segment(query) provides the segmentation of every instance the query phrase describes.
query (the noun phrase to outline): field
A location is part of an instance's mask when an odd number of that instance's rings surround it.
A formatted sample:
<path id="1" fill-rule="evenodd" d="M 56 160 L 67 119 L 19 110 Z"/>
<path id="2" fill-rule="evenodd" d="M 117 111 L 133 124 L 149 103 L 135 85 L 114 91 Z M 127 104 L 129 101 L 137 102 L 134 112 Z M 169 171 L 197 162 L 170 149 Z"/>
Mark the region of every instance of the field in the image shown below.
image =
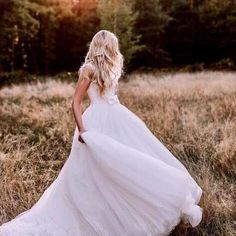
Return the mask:
<path id="1" fill-rule="evenodd" d="M 138 73 L 130 75 L 128 80 L 120 83 L 119 95 L 121 102 L 143 119 L 152 131 L 185 165 L 203 189 L 204 193 L 200 203 L 204 210 L 203 219 L 200 225 L 196 228 L 192 228 L 188 225 L 180 224 L 171 235 L 177 236 L 194 235 L 205 236 L 214 235 L 231 236 L 236 235 L 236 207 L 235 203 L 236 157 L 236 73 L 202 72 L 193 74 L 186 73 L 170 74 L 144 74 Z M 33 205 L 58 174 L 69 153 L 75 124 L 71 112 L 71 101 L 75 86 L 75 81 L 67 82 L 54 81 L 49 78 L 46 82 L 28 85 L 18 85 L 0 90 L 0 215 L 0 223 L 7 221 Z M 88 100 L 85 100 L 84 107 L 88 106 Z"/>

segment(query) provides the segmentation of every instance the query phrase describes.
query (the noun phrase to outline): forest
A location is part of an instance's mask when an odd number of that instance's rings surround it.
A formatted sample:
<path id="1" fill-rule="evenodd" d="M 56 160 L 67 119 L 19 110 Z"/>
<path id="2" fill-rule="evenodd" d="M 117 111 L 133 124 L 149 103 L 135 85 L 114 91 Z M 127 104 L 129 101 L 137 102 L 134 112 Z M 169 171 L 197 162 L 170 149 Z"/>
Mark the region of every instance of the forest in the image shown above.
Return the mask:
<path id="1" fill-rule="evenodd" d="M 19 71 L 24 71 L 34 74 L 54 74 L 65 71 L 76 71 L 84 59 L 91 37 L 100 29 L 106 29 L 114 32 L 119 37 L 121 50 L 125 58 L 125 65 L 127 71 L 139 68 L 177 68 L 189 65 L 195 65 L 199 68 L 234 69 L 236 60 L 236 0 L 149 0 L 145 1 L 137 0 L 0 0 L 0 73 Z"/>

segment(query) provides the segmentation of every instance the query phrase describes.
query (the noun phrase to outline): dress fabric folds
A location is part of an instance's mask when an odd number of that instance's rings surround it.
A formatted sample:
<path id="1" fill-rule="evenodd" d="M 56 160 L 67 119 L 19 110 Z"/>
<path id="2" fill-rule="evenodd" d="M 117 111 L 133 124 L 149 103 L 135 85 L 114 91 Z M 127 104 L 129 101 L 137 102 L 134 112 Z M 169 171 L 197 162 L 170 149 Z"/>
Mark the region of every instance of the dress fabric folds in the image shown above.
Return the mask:
<path id="1" fill-rule="evenodd" d="M 189 173 L 182 163 L 152 134 L 143 121 L 121 103 L 112 87 L 107 96 L 102 97 L 99 92 L 96 83 L 92 82 L 89 87 L 88 92 L 91 103 L 82 115 L 84 126 L 87 131 L 82 134 L 85 143 L 78 143 L 79 130 L 75 129 L 70 155 L 56 179 L 46 190 L 38 201 L 32 207 L 0 227 L 0 236 L 138 236 L 161 236 L 168 235 L 183 218 L 194 227 L 200 223 L 202 216 L 202 210 L 198 205 L 202 194 L 202 190 Z"/>

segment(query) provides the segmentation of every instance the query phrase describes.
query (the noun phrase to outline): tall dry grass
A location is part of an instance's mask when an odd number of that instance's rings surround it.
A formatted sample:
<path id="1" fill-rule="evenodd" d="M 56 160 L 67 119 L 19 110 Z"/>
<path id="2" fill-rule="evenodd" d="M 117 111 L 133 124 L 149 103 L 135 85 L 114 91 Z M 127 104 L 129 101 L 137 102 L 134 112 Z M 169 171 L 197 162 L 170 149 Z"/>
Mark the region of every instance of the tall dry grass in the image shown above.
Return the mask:
<path id="1" fill-rule="evenodd" d="M 197 228 L 192 228 L 188 225 L 180 224 L 172 234 L 177 236 L 194 235 L 214 235 L 231 236 L 236 235 L 235 207 L 236 151 L 236 73 L 206 72 L 205 73 L 164 75 L 146 74 L 134 74 L 130 76 L 129 81 L 120 83 L 120 98 L 122 103 L 144 120 L 153 132 L 185 165 L 203 189 L 204 193 L 200 204 L 204 208 L 203 221 Z M 71 111 L 71 100 L 76 83 L 66 83 L 50 81 L 31 85 L 20 85 L 0 90 L 0 177 L 0 222 L 4 222 L 14 217 L 34 204 L 43 192 L 56 177 L 69 154 L 73 131 L 75 126 Z M 87 100 L 85 106 L 89 104 Z"/>

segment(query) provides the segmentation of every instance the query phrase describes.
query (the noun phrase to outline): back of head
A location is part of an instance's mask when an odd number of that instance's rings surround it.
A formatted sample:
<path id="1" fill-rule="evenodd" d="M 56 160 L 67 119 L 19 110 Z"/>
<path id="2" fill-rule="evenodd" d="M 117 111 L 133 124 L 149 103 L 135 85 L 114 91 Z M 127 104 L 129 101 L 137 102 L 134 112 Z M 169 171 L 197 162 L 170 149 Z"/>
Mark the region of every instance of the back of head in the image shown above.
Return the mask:
<path id="1" fill-rule="evenodd" d="M 105 30 L 101 30 L 95 34 L 90 44 L 90 46 L 85 59 L 85 63 L 92 63 L 95 69 L 95 74 L 94 79 L 96 80 L 102 94 L 106 89 L 107 89 L 117 84 L 118 80 L 121 75 L 123 67 L 123 57 L 119 49 L 119 44 L 118 39 L 115 34 L 109 31 Z"/>

